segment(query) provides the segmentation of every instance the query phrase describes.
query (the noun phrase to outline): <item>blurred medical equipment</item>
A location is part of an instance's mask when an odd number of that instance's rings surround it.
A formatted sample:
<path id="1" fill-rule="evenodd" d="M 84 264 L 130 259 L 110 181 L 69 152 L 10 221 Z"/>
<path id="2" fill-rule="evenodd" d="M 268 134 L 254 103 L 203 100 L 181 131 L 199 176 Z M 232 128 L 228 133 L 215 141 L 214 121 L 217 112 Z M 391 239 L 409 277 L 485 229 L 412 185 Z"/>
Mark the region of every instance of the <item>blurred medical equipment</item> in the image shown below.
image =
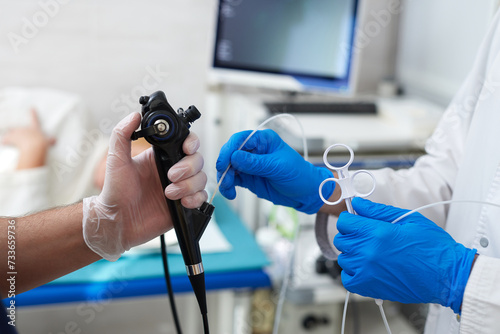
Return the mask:
<path id="1" fill-rule="evenodd" d="M 162 185 L 163 190 L 171 183 L 167 176 L 169 169 L 185 156 L 181 145 L 189 134 L 190 124 L 202 116 L 194 106 L 190 106 L 186 111 L 179 109 L 177 114 L 168 102 L 165 95 L 162 91 L 158 91 L 148 96 L 142 96 L 139 101 L 142 106 L 142 115 L 141 130 L 134 132 L 132 136 L 133 141 L 143 136 L 153 147 L 157 169 Z M 200 239 L 209 221 L 214 210 L 214 206 L 206 202 L 198 209 L 187 209 L 183 207 L 180 200 L 173 201 L 166 199 L 172 219 L 180 249 L 186 266 L 186 270 L 202 314 L 205 334 L 209 333 L 207 310 L 204 272 L 199 244 Z M 164 235 L 160 235 L 161 241 L 162 255 L 168 292 L 176 327 L 179 334 L 181 331 L 172 290 L 166 255 L 166 247 Z"/>
<path id="2" fill-rule="evenodd" d="M 264 0 L 220 0 L 218 11 L 218 21 L 213 58 L 213 66 L 217 75 L 230 75 L 245 78 L 244 72 L 251 72 L 250 75 L 266 74 L 275 80 L 262 80 L 258 85 L 294 90 L 316 89 L 320 88 L 335 91 L 346 91 L 349 86 L 349 75 L 351 55 L 354 51 L 351 45 L 354 38 L 357 4 L 357 0 L 332 1 L 314 5 L 306 1 L 300 0 L 292 6 L 286 1 L 278 0 L 271 2 Z M 342 45 L 342 47 L 332 47 L 335 45 Z M 314 38 L 310 37 L 314 32 Z"/>
<path id="3" fill-rule="evenodd" d="M 218 0 L 217 23 L 213 48 L 213 60 L 210 81 L 219 84 L 230 84 L 250 87 L 267 88 L 291 92 L 324 92 L 346 95 L 353 93 L 376 93 L 378 84 L 384 79 L 393 77 L 394 65 L 391 59 L 396 46 L 393 36 L 398 31 L 399 13 L 388 11 L 390 0 L 339 0 L 317 3 L 301 0 L 295 2 L 292 7 L 287 0 Z M 368 37 L 363 27 L 368 24 L 378 30 L 377 34 Z M 383 29 L 378 29 L 379 19 L 375 20 L 372 13 L 383 13 Z M 377 55 L 378 62 L 373 63 L 373 55 Z"/>

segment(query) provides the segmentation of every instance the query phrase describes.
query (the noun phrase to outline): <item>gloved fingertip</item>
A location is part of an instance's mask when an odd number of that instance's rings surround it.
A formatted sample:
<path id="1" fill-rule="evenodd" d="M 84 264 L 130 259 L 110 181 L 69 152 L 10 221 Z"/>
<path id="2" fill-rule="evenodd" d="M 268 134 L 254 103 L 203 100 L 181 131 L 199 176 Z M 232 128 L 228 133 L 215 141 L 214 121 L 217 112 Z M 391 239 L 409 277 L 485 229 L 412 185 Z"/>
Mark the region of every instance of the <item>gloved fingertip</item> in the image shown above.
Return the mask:
<path id="1" fill-rule="evenodd" d="M 219 156 L 216 162 L 216 169 L 218 172 L 218 178 L 219 176 L 219 172 L 221 176 L 222 174 L 228 166 L 229 164 L 228 159 L 219 155 Z"/>
<path id="2" fill-rule="evenodd" d="M 338 265 L 342 268 L 343 271 L 344 269 L 344 260 L 346 255 L 342 253 L 338 255 L 337 261 Z"/>
<path id="3" fill-rule="evenodd" d="M 249 152 L 238 150 L 233 153 L 230 158 L 230 162 L 231 164 L 234 168 L 238 169 L 243 165 L 247 165 L 251 163 L 250 156 Z"/>
<path id="4" fill-rule="evenodd" d="M 382 206 L 383 204 L 373 202 L 367 199 L 359 197 L 353 197 L 352 200 L 352 204 L 354 209 L 357 213 L 361 215 L 368 214 L 372 214 L 375 209 L 376 211 L 378 206 Z"/>
<path id="5" fill-rule="evenodd" d="M 114 154 L 120 156 L 124 160 L 129 160 L 131 157 L 131 136 L 134 131 L 139 127 L 141 121 L 141 117 L 139 113 L 135 112 L 130 114 L 121 120 L 114 128 L 111 135 L 109 146 L 109 154 Z"/>
<path id="6" fill-rule="evenodd" d="M 353 276 L 349 275 L 345 270 L 342 270 L 341 274 L 341 278 L 342 284 L 344 287 L 346 289 L 351 292 L 353 292 L 351 289 L 351 283 L 353 279 Z"/>
<path id="7" fill-rule="evenodd" d="M 361 216 L 387 222 L 391 222 L 398 218 L 402 215 L 408 212 L 408 210 L 380 203 L 373 202 L 369 200 L 361 198 L 355 197 L 352 201 L 353 207 L 356 212 Z"/>
<path id="8" fill-rule="evenodd" d="M 169 199 L 171 200 L 175 200 L 180 199 L 179 196 L 181 189 L 177 186 L 175 184 L 171 184 L 167 186 L 164 191 L 164 195 Z"/>
<path id="9" fill-rule="evenodd" d="M 237 148 L 237 146 L 232 143 L 232 141 L 236 140 L 232 138 L 236 135 L 235 133 L 228 142 L 221 147 L 216 163 L 216 169 L 219 171 L 224 171 L 228 166 L 230 164 L 231 156 Z"/>
<path id="10" fill-rule="evenodd" d="M 343 224 L 351 218 L 352 218 L 353 214 L 352 214 L 347 211 L 344 211 L 340 213 L 337 220 L 337 225 L 342 224 Z"/>
<path id="11" fill-rule="evenodd" d="M 269 172 L 267 160 L 268 156 L 264 155 L 255 154 L 245 151 L 240 150 L 233 153 L 231 157 L 231 165 L 237 170 L 244 173 L 252 175 L 264 176 Z"/>
<path id="12" fill-rule="evenodd" d="M 232 200 L 236 198 L 236 191 L 234 187 L 230 187 L 225 189 L 219 188 L 220 193 L 226 198 L 230 200 Z"/>
<path id="13" fill-rule="evenodd" d="M 142 118 L 141 113 L 139 112 L 132 112 L 131 114 L 127 115 L 124 119 L 133 124 L 137 124 L 137 125 L 136 129 L 138 127 Z"/>
<path id="14" fill-rule="evenodd" d="M 191 132 L 190 133 L 186 139 L 183 144 L 183 150 L 187 155 L 191 155 L 195 153 L 196 153 L 200 146 L 200 141 L 198 137 L 195 133 Z"/>
<path id="15" fill-rule="evenodd" d="M 340 251 L 342 252 L 342 235 L 341 233 L 337 233 L 334 237 L 333 241 L 333 245 Z"/>
<path id="16" fill-rule="evenodd" d="M 343 211 L 339 216 L 337 222 L 337 229 L 342 235 L 355 233 L 362 228 L 367 226 L 371 226 L 371 219 L 356 215 Z"/>
<path id="17" fill-rule="evenodd" d="M 359 197 L 353 197 L 352 200 L 352 204 L 358 206 L 366 205 L 369 204 L 373 204 L 373 202 L 367 199 Z"/>
<path id="18" fill-rule="evenodd" d="M 339 214 L 338 218 L 346 216 L 351 216 L 352 214 L 347 211 L 343 211 Z"/>
<path id="19" fill-rule="evenodd" d="M 129 138 L 132 134 L 132 132 L 136 130 L 139 126 L 140 125 L 141 117 L 140 113 L 136 112 L 133 112 L 124 118 L 114 127 L 113 132 L 119 135 L 123 135 L 125 137 Z"/>

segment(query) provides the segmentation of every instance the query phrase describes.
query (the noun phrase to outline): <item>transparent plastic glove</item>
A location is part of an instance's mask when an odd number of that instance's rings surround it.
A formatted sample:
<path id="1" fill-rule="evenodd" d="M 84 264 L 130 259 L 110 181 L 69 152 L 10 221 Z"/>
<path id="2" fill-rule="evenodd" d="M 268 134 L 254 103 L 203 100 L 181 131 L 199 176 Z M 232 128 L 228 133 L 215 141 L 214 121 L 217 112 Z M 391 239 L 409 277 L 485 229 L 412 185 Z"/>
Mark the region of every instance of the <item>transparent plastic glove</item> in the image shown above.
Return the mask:
<path id="1" fill-rule="evenodd" d="M 319 196 L 318 191 L 320 183 L 333 175 L 328 169 L 315 166 L 304 160 L 302 156 L 289 146 L 272 130 L 262 130 L 255 133 L 240 151 L 238 149 L 252 131 L 245 131 L 234 134 L 221 149 L 216 166 L 219 179 L 231 162 L 231 167 L 220 186 L 220 193 L 228 199 L 234 199 L 236 195 L 235 185 L 247 188 L 261 198 L 267 199 L 275 204 L 288 206 L 309 214 L 316 213 L 324 203 Z M 329 198 L 333 192 L 335 186 L 334 182 L 328 182 L 323 189 L 325 198 Z"/>
<path id="2" fill-rule="evenodd" d="M 192 132 L 186 139 L 183 145 L 183 150 L 187 155 L 169 170 L 168 177 L 173 183 L 167 187 L 164 195 L 156 168 L 154 154 L 151 148 L 131 159 L 131 134 L 140 125 L 140 115 L 136 113 L 130 115 L 124 119 L 115 127 L 111 136 L 107 160 L 106 172 L 103 190 L 100 195 L 83 199 L 83 233 L 84 239 L 89 248 L 102 257 L 110 261 L 116 261 L 122 253 L 134 246 L 144 243 L 164 233 L 173 226 L 165 200 L 165 195 L 172 200 L 181 199 L 182 204 L 188 208 L 197 208 L 208 198 L 204 190 L 207 178 L 201 170 L 203 166 L 203 158 L 197 151 L 199 144 L 198 138 Z"/>
<path id="3" fill-rule="evenodd" d="M 344 212 L 338 217 L 337 228 L 339 232 L 334 239 L 334 245 L 342 252 L 337 259 L 343 270 L 341 274 L 343 286 L 348 290 L 364 296 L 406 303 L 435 303 L 452 308 L 455 313 L 459 313 L 465 288 L 476 252 L 476 249 L 469 249 L 458 243 L 444 230 L 420 214 L 415 213 L 394 224 L 390 223 L 408 211 L 355 197 L 352 202 L 354 209 L 359 215 L 354 215 Z"/>

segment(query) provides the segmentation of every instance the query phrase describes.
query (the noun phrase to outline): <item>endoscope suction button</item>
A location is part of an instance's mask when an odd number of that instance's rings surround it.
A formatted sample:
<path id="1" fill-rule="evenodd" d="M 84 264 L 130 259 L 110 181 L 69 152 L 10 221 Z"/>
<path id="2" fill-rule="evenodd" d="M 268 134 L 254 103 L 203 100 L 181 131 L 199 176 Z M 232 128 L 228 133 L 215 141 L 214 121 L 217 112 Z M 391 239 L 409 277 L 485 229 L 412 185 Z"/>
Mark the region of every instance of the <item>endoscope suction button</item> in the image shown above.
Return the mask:
<path id="1" fill-rule="evenodd" d="M 201 116 L 201 114 L 198 109 L 194 106 L 190 106 L 185 112 L 185 116 L 187 120 L 191 123 L 200 118 Z"/>
<path id="2" fill-rule="evenodd" d="M 139 99 L 139 103 L 142 105 L 146 104 L 149 100 L 149 96 L 141 96 Z"/>

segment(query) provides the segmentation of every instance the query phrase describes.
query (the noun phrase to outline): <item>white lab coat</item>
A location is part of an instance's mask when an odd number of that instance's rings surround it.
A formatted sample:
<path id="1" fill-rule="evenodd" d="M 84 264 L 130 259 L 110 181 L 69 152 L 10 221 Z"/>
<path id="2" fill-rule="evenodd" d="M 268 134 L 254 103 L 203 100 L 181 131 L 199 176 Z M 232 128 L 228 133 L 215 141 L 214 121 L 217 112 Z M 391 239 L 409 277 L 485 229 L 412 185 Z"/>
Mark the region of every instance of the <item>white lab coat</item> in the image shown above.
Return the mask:
<path id="1" fill-rule="evenodd" d="M 46 134 L 56 138 L 56 144 L 49 150 L 45 166 L 21 171 L 15 170 L 18 158 L 17 148 L 0 144 L 0 216 L 16 216 L 60 205 L 66 205 L 77 201 L 98 191 L 93 184 L 93 173 L 98 162 L 107 152 L 108 141 L 98 127 L 92 124 L 91 119 L 80 98 L 76 95 L 52 89 L 42 88 L 21 88 L 13 87 L 0 90 L 0 138 L 9 128 L 27 126 L 30 120 L 29 112 L 32 107 L 36 109 L 43 130 Z"/>
<path id="2" fill-rule="evenodd" d="M 419 159 L 412 169 L 397 171 L 386 169 L 375 171 L 377 186 L 375 193 L 370 197 L 371 200 L 410 209 L 438 201 L 454 199 L 487 201 L 500 204 L 500 18 L 497 13 L 491 29 L 484 40 L 471 73 L 444 114 L 433 135 L 426 144 L 426 155 Z M 461 319 L 457 318 L 451 309 L 431 304 L 425 330 L 426 334 L 460 333 L 465 334 L 500 334 L 500 208 L 478 204 L 456 204 L 441 206 L 421 212 L 446 229 L 456 241 L 468 247 L 477 249 L 480 255 L 471 273 L 464 295 Z"/>

